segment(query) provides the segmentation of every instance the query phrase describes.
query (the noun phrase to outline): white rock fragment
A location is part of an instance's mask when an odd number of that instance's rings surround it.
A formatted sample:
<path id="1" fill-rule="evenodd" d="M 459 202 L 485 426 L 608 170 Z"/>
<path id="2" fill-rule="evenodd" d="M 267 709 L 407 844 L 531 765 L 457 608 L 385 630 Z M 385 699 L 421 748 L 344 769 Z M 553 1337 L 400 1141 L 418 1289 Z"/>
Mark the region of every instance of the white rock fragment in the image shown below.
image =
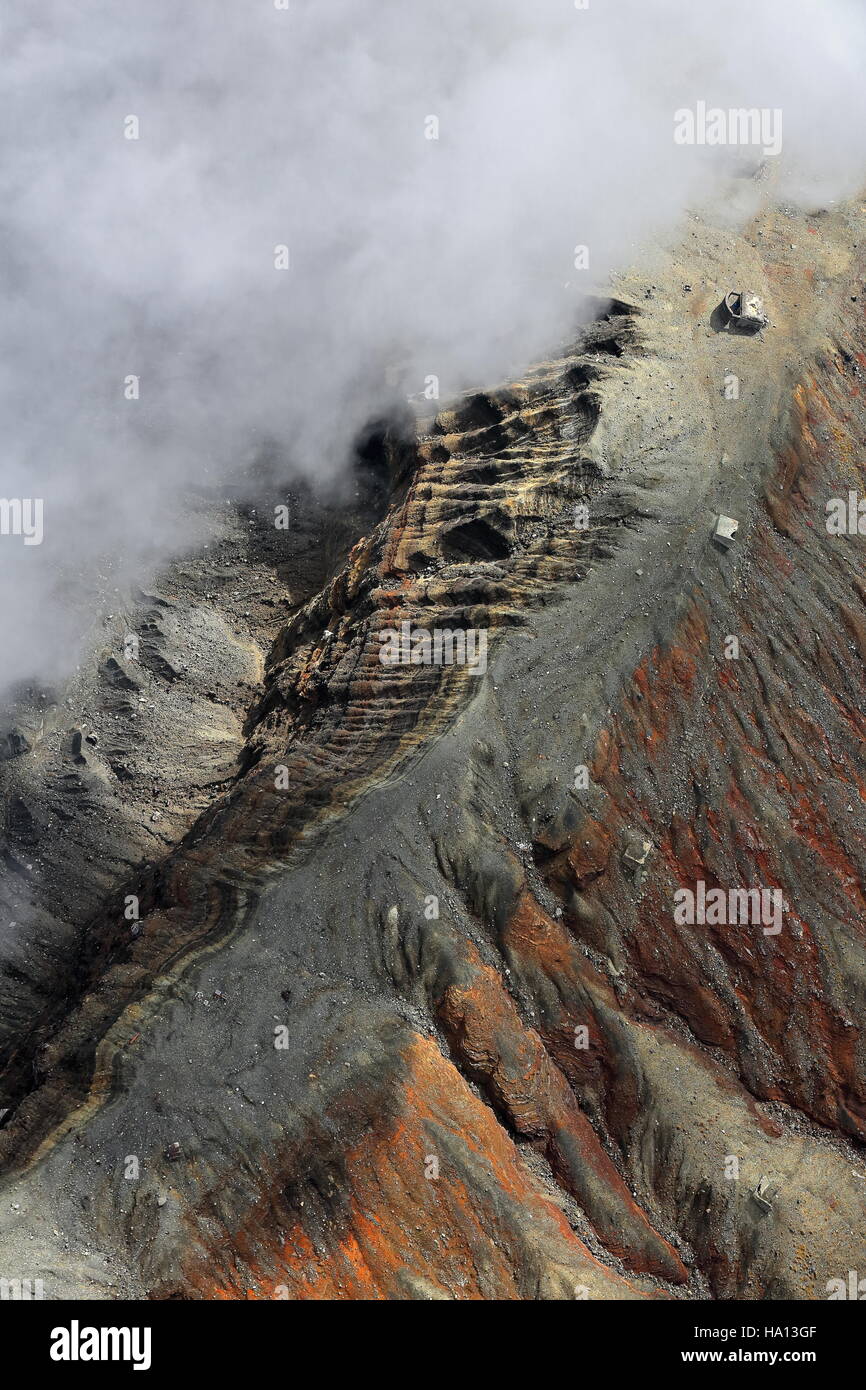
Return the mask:
<path id="1" fill-rule="evenodd" d="M 713 535 L 718 544 L 727 549 L 731 546 L 737 534 L 739 527 L 739 523 L 736 519 L 720 514 L 716 522 Z"/>

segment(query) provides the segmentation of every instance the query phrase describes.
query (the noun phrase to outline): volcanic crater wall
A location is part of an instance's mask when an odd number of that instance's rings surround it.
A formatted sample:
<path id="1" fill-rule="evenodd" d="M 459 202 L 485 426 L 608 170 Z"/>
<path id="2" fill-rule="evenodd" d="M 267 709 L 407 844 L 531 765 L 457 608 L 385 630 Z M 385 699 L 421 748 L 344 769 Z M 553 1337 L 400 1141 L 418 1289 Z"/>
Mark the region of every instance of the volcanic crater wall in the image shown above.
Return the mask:
<path id="1" fill-rule="evenodd" d="M 647 273 L 629 273 L 575 341 L 519 378 L 383 431 L 388 501 L 357 516 L 360 538 L 313 593 L 299 581 L 315 537 L 296 536 L 295 573 L 262 563 L 261 582 L 290 592 L 287 618 L 258 604 L 258 621 L 202 647 L 237 655 L 206 683 L 190 727 L 171 717 L 163 730 L 169 751 L 213 745 L 214 720 L 225 732 L 207 777 L 183 777 L 161 848 L 142 855 L 132 790 L 107 810 L 118 853 L 54 933 L 45 925 L 52 895 L 26 920 L 2 966 L 7 1025 L 0 1252 L 57 1297 L 318 1298 L 822 1298 L 828 1281 L 864 1260 L 863 854 L 864 596 L 859 537 L 829 535 L 824 503 L 862 485 L 863 264 L 856 206 L 813 219 L 770 208 L 743 235 L 699 223 Z M 697 886 L 776 890 L 786 905 L 777 936 L 757 922 L 678 922 L 674 894 Z M 486 633 L 487 669 L 381 662 L 381 634 L 409 628 Z M 765 288 L 774 322 L 762 339 L 736 339 L 711 327 L 717 295 L 742 274 Z M 21 849 L 40 771 L 38 748 L 14 746 L 7 800 L 14 890 L 22 891 Z M 114 720 L 129 720 L 130 680 L 177 685 L 165 644 L 145 647 L 147 673 L 102 654 Z M 149 643 L 166 630 L 165 599 L 150 595 L 141 626 Z M 86 855 L 100 844 L 73 793 L 69 814 Z M 730 550 L 711 541 L 719 511 L 741 522 Z M 216 617 L 195 589 L 183 610 Z M 133 929 L 123 910 L 130 893 L 141 907 Z"/>

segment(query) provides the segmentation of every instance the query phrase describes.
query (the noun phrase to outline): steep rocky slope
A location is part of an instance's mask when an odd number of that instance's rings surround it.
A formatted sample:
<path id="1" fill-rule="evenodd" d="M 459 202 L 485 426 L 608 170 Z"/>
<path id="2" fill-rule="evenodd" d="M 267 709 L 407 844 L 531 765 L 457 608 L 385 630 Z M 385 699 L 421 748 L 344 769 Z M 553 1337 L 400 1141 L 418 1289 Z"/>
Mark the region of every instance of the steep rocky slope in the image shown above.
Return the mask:
<path id="1" fill-rule="evenodd" d="M 161 576 L 95 647 L 70 692 L 17 708 L 6 729 L 6 932 L 1 942 L 0 1267 L 44 1281 L 49 1296 L 240 1298 L 826 1298 L 826 1281 L 865 1265 L 863 852 L 864 598 L 860 537 L 827 534 L 824 503 L 861 487 L 866 350 L 859 206 L 808 216 L 770 207 L 741 235 L 694 219 L 680 245 L 624 277 L 576 339 L 515 380 L 378 429 L 359 456 L 360 501 L 302 499 L 290 532 L 242 539 L 250 569 L 239 597 L 238 513 L 223 518 L 231 592 L 216 592 L 202 553 Z M 776 889 L 786 904 L 778 935 L 757 924 L 678 924 L 674 894 L 697 885 Z M 401 626 L 486 632 L 488 667 L 382 664 L 380 635 Z M 762 290 L 773 324 L 760 339 L 719 332 L 712 311 L 726 288 Z M 730 550 L 711 539 L 719 512 L 741 523 Z M 138 660 L 123 658 L 126 630 L 139 635 Z"/>

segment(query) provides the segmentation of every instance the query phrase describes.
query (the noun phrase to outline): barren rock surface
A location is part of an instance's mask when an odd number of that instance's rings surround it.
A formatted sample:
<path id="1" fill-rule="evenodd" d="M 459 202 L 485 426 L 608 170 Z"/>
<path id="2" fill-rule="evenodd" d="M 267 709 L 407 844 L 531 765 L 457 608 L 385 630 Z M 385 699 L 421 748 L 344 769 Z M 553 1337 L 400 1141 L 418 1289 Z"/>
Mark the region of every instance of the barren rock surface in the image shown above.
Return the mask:
<path id="1" fill-rule="evenodd" d="M 23 692 L 1 728 L 4 827 L 0 973 L 0 1266 L 45 1283 L 47 1297 L 435 1299 L 825 1298 L 827 1281 L 866 1265 L 866 1059 L 863 1042 L 866 616 L 861 537 L 828 535 L 824 503 L 861 486 L 866 416 L 866 258 L 859 205 L 802 215 L 771 204 L 741 233 L 693 218 L 678 245 L 621 277 L 589 325 L 519 377 L 381 424 L 357 459 L 358 497 L 294 497 L 289 531 L 273 530 L 274 485 L 245 507 L 212 499 L 219 541 L 170 567 L 117 607 L 67 690 Z M 778 889 L 787 905 L 778 935 L 750 924 L 678 924 L 673 894 L 697 885 Z M 380 633 L 411 626 L 487 632 L 487 669 L 382 664 Z M 713 309 L 732 286 L 762 292 L 772 325 L 755 338 L 717 331 Z M 740 521 L 730 550 L 711 538 L 720 512 Z"/>

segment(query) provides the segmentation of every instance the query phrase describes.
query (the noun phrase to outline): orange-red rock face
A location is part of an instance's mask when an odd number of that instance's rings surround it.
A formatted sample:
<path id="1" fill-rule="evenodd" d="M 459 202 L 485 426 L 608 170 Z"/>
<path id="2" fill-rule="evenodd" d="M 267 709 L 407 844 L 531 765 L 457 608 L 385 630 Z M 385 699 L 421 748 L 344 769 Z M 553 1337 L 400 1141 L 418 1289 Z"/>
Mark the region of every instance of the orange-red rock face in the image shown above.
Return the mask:
<path id="1" fill-rule="evenodd" d="M 591 1297 L 638 1298 L 638 1288 L 594 1258 L 572 1229 L 557 1201 L 538 1190 L 502 1126 L 429 1040 L 413 1038 L 402 1057 L 404 1073 L 379 1124 L 345 1154 L 349 1190 L 337 1195 L 335 1181 L 318 1192 L 309 1212 L 305 1201 L 274 1241 L 274 1204 L 259 1208 L 219 1262 L 187 1271 L 188 1286 L 200 1296 L 327 1299 Z M 330 1198 L 336 1210 L 322 1213 Z"/>

